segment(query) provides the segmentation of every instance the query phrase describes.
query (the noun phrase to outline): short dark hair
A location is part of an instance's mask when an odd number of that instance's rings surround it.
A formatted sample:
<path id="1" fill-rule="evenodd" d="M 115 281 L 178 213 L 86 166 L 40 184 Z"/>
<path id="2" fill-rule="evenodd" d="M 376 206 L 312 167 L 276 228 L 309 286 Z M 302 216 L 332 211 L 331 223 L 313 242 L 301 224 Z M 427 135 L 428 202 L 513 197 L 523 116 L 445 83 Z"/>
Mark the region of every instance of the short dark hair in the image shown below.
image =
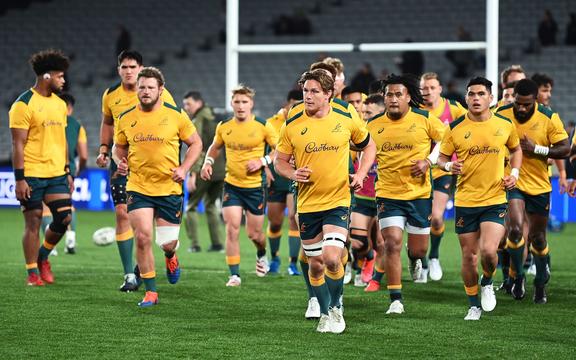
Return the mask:
<path id="1" fill-rule="evenodd" d="M 362 91 L 359 89 L 355 88 L 351 86 L 347 86 L 342 90 L 341 95 L 342 99 L 343 98 L 348 95 L 354 93 L 361 93 L 362 95 Z"/>
<path id="2" fill-rule="evenodd" d="M 183 98 L 184 99 L 191 98 L 196 101 L 204 101 L 200 92 L 198 91 L 193 90 L 186 92 Z"/>
<path id="3" fill-rule="evenodd" d="M 554 86 L 554 82 L 552 78 L 548 75 L 543 73 L 536 73 L 532 75 L 531 79 L 536 83 L 538 87 L 549 85 L 552 87 Z"/>
<path id="4" fill-rule="evenodd" d="M 420 89 L 419 83 L 419 79 L 415 76 L 410 74 L 406 74 L 400 75 L 391 74 L 383 81 L 382 88 L 382 92 L 385 92 L 386 87 L 393 84 L 399 84 L 405 86 L 411 98 L 409 105 L 416 108 L 420 108 L 423 104 L 423 98 Z"/>
<path id="5" fill-rule="evenodd" d="M 118 66 L 126 59 L 131 59 L 136 61 L 138 65 L 142 66 L 143 62 L 143 58 L 141 54 L 137 51 L 133 50 L 123 50 L 118 56 Z"/>
<path id="6" fill-rule="evenodd" d="M 29 62 L 34 72 L 38 76 L 51 71 L 59 71 L 66 72 L 69 66 L 70 61 L 68 57 L 60 50 L 51 49 L 47 49 L 34 54 L 30 57 Z"/>
<path id="7" fill-rule="evenodd" d="M 67 105 L 72 106 L 76 105 L 75 104 L 75 99 L 71 94 L 67 93 L 63 93 L 59 95 L 60 98 L 65 101 Z"/>
<path id="8" fill-rule="evenodd" d="M 155 78 L 158 82 L 159 87 L 164 86 L 165 82 L 164 77 L 160 70 L 154 67 L 145 67 L 138 73 L 137 80 L 138 80 L 143 77 L 146 78 Z"/>
<path id="9" fill-rule="evenodd" d="M 294 90 L 290 90 L 287 96 L 286 100 L 288 101 L 295 100 L 299 101 L 303 100 L 303 94 L 301 90 L 292 89 Z"/>
<path id="10" fill-rule="evenodd" d="M 470 80 L 467 85 L 466 88 L 468 88 L 474 85 L 481 85 L 485 86 L 488 92 L 492 94 L 492 85 L 493 85 L 491 81 L 483 77 L 478 76 L 471 79 Z"/>
<path id="11" fill-rule="evenodd" d="M 383 89 L 384 85 L 383 87 L 384 80 L 378 79 L 380 80 L 375 80 L 370 83 L 369 86 L 369 94 L 378 94 L 382 93 Z"/>
<path id="12" fill-rule="evenodd" d="M 369 95 L 364 101 L 364 104 L 368 105 L 371 104 L 375 104 L 381 106 L 385 106 L 384 97 L 380 94 L 371 94 L 373 95 Z"/>
<path id="13" fill-rule="evenodd" d="M 528 96 L 532 95 L 536 98 L 538 94 L 538 86 L 536 82 L 530 79 L 522 79 L 517 82 L 514 88 L 514 93 L 523 96 Z"/>

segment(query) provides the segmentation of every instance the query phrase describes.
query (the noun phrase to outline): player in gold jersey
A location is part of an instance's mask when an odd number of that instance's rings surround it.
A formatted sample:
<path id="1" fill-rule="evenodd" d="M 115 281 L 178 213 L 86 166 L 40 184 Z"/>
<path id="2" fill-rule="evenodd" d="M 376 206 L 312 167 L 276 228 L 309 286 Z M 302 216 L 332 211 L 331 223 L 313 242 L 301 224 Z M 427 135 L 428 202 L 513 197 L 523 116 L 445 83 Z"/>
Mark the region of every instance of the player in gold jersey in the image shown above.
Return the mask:
<path id="1" fill-rule="evenodd" d="M 20 202 L 25 222 L 25 229 L 22 242 L 28 275 L 27 284 L 31 286 L 41 286 L 45 283 L 53 283 L 54 279 L 48 259 L 49 254 L 64 235 L 71 220 L 71 193 L 73 189 L 73 180 L 70 172 L 66 140 L 67 110 L 66 103 L 55 94 L 62 90 L 65 82 L 64 75 L 69 65 L 69 60 L 62 52 L 54 50 L 46 50 L 35 54 L 30 59 L 30 63 L 36 75 L 36 82 L 34 86 L 19 96 L 12 106 L 9 113 L 9 122 L 12 138 L 12 157 L 16 186 L 15 191 L 16 197 Z M 39 247 L 39 230 L 42 218 L 42 201 L 48 206 L 52 214 L 53 219 L 46 231 L 43 244 Z"/>
<path id="2" fill-rule="evenodd" d="M 458 175 L 457 187 L 455 195 L 455 230 L 458 235 L 462 252 L 462 277 L 470 305 L 465 320 L 479 320 L 483 310 L 489 312 L 496 307 L 496 299 L 492 283 L 492 277 L 497 265 L 497 250 L 500 240 L 505 234 L 504 219 L 506 215 L 506 190 L 514 189 L 517 181 L 522 160 L 522 152 L 514 125 L 510 120 L 498 114 L 493 114 L 489 107 L 493 97 L 491 93 L 492 82 L 484 78 L 478 77 L 470 80 L 467 86 L 466 101 L 468 108 L 468 113 L 451 123 L 442 141 L 438 163 L 439 167 Z M 480 253 L 483 275 L 481 281 L 481 302 L 478 301 L 478 257 Z M 511 175 L 504 176 L 504 159 L 506 155 L 506 147 L 510 152 Z M 457 160 L 450 161 L 453 154 L 457 154 Z"/>
<path id="3" fill-rule="evenodd" d="M 572 142 L 570 154 L 570 161 L 573 167 L 576 168 L 576 131 L 572 139 Z M 571 179 L 567 192 L 571 197 L 576 197 L 576 179 Z"/>
<path id="4" fill-rule="evenodd" d="M 279 273 L 280 262 L 279 252 L 282 229 L 282 225 L 284 218 L 284 211 L 288 208 L 289 232 L 289 259 L 290 263 L 288 269 L 289 275 L 300 275 L 297 265 L 299 250 L 300 252 L 300 240 L 298 230 L 298 226 L 295 219 L 295 212 L 294 195 L 290 190 L 291 182 L 287 179 L 276 174 L 273 166 L 265 167 L 267 179 L 267 196 L 268 236 L 270 247 L 271 258 L 270 265 L 270 273 Z M 278 135 L 282 126 L 286 122 L 288 112 L 295 103 L 302 100 L 302 92 L 298 90 L 291 90 L 288 94 L 284 107 L 279 110 L 277 114 L 266 120 L 274 129 Z"/>
<path id="5" fill-rule="evenodd" d="M 264 221 L 264 210 L 265 204 L 263 182 L 263 170 L 266 166 L 271 164 L 271 155 L 264 152 L 266 143 L 272 150 L 276 147 L 278 136 L 271 124 L 252 114 L 255 91 L 247 86 L 240 85 L 232 91 L 231 105 L 234 111 L 234 117 L 218 124 L 213 142 L 207 152 L 201 175 L 204 180 L 209 180 L 212 174 L 212 165 L 223 147 L 226 151 L 226 174 L 223 195 L 222 210 L 226 228 L 226 261 L 229 267 L 230 275 L 226 286 L 241 286 L 240 270 L 240 255 L 239 234 L 242 218 L 243 210 L 246 210 L 246 228 L 249 238 L 257 248 L 256 274 L 261 278 L 269 272 L 269 265 L 266 256 L 266 239 L 262 229 Z"/>
<path id="6" fill-rule="evenodd" d="M 340 299 L 343 287 L 344 268 L 341 259 L 348 232 L 348 214 L 351 196 L 348 185 L 353 188 L 361 188 L 365 177 L 374 160 L 375 147 L 362 121 L 330 104 L 330 99 L 334 93 L 334 79 L 324 70 L 319 69 L 303 73 L 299 81 L 304 97 L 304 110 L 288 120 L 281 130 L 274 168 L 280 175 L 298 182 L 298 217 L 303 248 L 309 261 L 309 280 L 320 305 L 320 320 L 316 331 L 340 333 L 346 329 Z M 359 168 L 350 183 L 348 173 L 350 142 L 354 143 L 357 150 L 365 151 Z M 293 156 L 296 170 L 289 162 Z"/>
<path id="7" fill-rule="evenodd" d="M 131 226 L 134 230 L 137 246 L 137 260 L 146 291 L 144 298 L 138 305 L 143 308 L 157 304 L 158 298 L 155 279 L 156 275 L 152 243 L 153 237 L 164 252 L 165 256 L 167 278 L 171 284 L 175 284 L 180 276 L 180 269 L 176 251 L 179 245 L 178 238 L 182 216 L 183 192 L 182 185 L 189 170 L 202 151 L 202 142 L 194 126 L 184 111 L 161 100 L 161 95 L 164 89 L 164 77 L 158 69 L 151 67 L 146 67 L 139 72 L 137 78 L 138 105 L 131 108 L 119 116 L 114 156 L 120 175 L 127 176 L 130 169 L 126 188 L 128 212 Z M 187 144 L 188 148 L 184 160 L 180 163 L 180 142 Z"/>
<path id="8" fill-rule="evenodd" d="M 136 86 L 137 76 L 142 69 L 143 59 L 139 52 L 131 50 L 125 50 L 118 55 L 118 73 L 121 79 L 119 83 L 107 89 L 102 98 L 102 116 L 99 153 L 96 162 L 99 167 L 105 167 L 110 166 L 110 180 L 112 197 L 115 209 L 116 221 L 116 240 L 124 272 L 124 281 L 119 290 L 124 292 L 137 291 L 139 280 L 134 272 L 139 272 L 134 268 L 132 258 L 134 238 L 128 216 L 126 202 L 126 177 L 119 175 L 116 170 L 118 165 L 109 159 L 110 150 L 117 131 L 119 116 L 126 111 L 139 103 Z M 168 90 L 164 89 L 161 96 L 163 101 L 176 106 L 174 101 Z"/>
<path id="9" fill-rule="evenodd" d="M 422 98 L 417 79 L 407 75 L 391 75 L 385 80 L 383 89 L 386 108 L 386 112 L 369 120 L 367 127 L 377 146 L 378 169 L 376 187 L 376 198 L 378 218 L 385 246 L 385 268 L 391 304 L 386 314 L 403 314 L 401 274 L 401 257 L 402 241 L 404 229 L 408 234 L 408 256 L 410 260 L 410 270 L 413 280 L 419 279 L 422 269 L 422 260 L 427 254 L 430 230 L 430 218 L 432 202 L 431 195 L 432 190 L 429 169 L 436 161 L 437 150 L 431 155 L 431 142 L 439 143 L 443 135 L 445 126 L 438 118 L 426 111 L 418 108 L 422 105 Z"/>
<path id="10" fill-rule="evenodd" d="M 429 272 L 431 280 L 436 281 L 441 280 L 443 274 L 439 259 L 439 249 L 441 240 L 444 234 L 445 227 L 444 222 L 444 214 L 446 206 L 451 194 L 454 176 L 446 173 L 436 167 L 432 167 L 433 191 L 433 198 L 431 220 L 429 262 L 423 257 L 423 270 L 419 279 L 414 282 L 423 283 L 427 282 L 427 276 Z M 442 90 L 439 77 L 436 73 L 430 72 L 422 75 L 420 79 L 420 86 L 424 104 L 423 109 L 428 111 L 441 120 L 444 124 L 448 125 L 454 120 L 466 113 L 466 109 L 461 104 L 454 100 L 450 100 L 446 99 L 441 96 Z"/>
<path id="11" fill-rule="evenodd" d="M 525 292 L 525 277 L 523 271 L 525 240 L 529 242 L 536 267 L 534 302 L 542 304 L 547 302 L 545 287 L 549 278 L 549 272 L 547 268 L 549 252 L 546 237 L 546 230 L 548 219 L 551 186 L 548 174 L 547 159 L 560 159 L 568 156 L 570 149 L 568 136 L 558 115 L 536 101 L 538 93 L 538 85 L 533 81 L 526 78 L 517 82 L 514 89 L 515 100 L 513 104 L 500 107 L 496 113 L 511 119 L 516 128 L 524 156 L 517 187 L 509 191 L 508 200 L 510 204 L 515 203 L 510 208 L 510 228 L 508 232 L 507 248 L 510 255 L 514 271 L 510 276 L 513 280 L 511 291 L 515 299 L 520 300 L 524 298 Z M 528 239 L 524 239 L 523 233 L 524 225 L 524 218 L 528 224 Z"/>

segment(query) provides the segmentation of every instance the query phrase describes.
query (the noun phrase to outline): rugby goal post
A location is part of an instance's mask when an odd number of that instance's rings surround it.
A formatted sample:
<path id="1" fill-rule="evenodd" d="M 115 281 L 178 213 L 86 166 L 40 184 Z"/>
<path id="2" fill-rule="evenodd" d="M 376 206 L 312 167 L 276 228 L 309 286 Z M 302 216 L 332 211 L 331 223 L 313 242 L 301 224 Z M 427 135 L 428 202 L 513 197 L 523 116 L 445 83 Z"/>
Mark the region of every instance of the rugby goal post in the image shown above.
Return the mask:
<path id="1" fill-rule="evenodd" d="M 499 86 L 498 69 L 499 0 L 486 0 L 486 40 L 471 42 L 423 42 L 401 43 L 362 43 L 358 44 L 348 43 L 320 44 L 265 44 L 243 45 L 239 44 L 239 10 L 240 0 L 227 0 L 226 17 L 226 69 L 225 108 L 231 112 L 230 99 L 232 89 L 238 85 L 239 53 L 266 53 L 349 52 L 357 51 L 364 52 L 393 52 L 415 50 L 426 51 L 467 50 L 485 50 L 486 60 L 485 76 L 493 83 L 492 93 L 497 95 Z"/>

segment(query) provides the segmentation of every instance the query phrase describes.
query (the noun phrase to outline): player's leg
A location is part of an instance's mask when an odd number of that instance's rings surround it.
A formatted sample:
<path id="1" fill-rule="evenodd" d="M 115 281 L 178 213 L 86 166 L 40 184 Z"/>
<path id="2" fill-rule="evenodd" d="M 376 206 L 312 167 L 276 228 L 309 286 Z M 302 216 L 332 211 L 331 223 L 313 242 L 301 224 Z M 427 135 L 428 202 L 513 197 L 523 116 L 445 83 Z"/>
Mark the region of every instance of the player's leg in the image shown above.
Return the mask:
<path id="1" fill-rule="evenodd" d="M 221 197 L 224 181 L 210 181 L 208 190 L 204 198 L 205 204 L 205 209 L 211 242 L 211 246 L 207 251 L 215 251 L 219 252 L 223 251 L 222 224 L 220 217 L 221 212 L 217 204 L 217 200 Z"/>
<path id="2" fill-rule="evenodd" d="M 65 253 L 70 254 L 76 254 L 76 232 L 77 216 L 77 212 L 74 206 L 72 206 L 72 218 L 69 226 L 66 232 L 65 237 Z"/>
<path id="3" fill-rule="evenodd" d="M 525 207 L 525 202 L 523 194 L 519 192 L 520 191 L 516 189 L 509 192 L 508 209 L 507 236 L 506 246 L 510 259 L 510 264 L 509 277 L 512 284 L 511 291 L 514 298 L 520 301 L 525 295 L 524 287 L 525 279 L 524 266 L 525 239 L 523 235 Z"/>
<path id="4" fill-rule="evenodd" d="M 501 238 L 506 232 L 503 219 L 506 211 L 505 206 L 501 208 L 502 214 L 501 223 L 486 219 L 484 216 L 482 220 L 488 220 L 480 222 L 480 229 L 479 250 L 481 258 L 481 263 L 483 274 L 480 281 L 481 291 L 481 302 L 483 311 L 492 311 L 496 305 L 496 298 L 493 286 L 493 276 L 496 271 L 498 261 L 497 252 L 499 242 Z"/>
<path id="5" fill-rule="evenodd" d="M 22 242 L 28 278 L 27 279 L 27 285 L 32 286 L 42 286 L 44 283 L 40 276 L 38 265 L 38 255 L 40 243 L 39 232 L 42 215 L 42 206 L 41 202 L 33 203 L 29 201 L 23 207 L 23 211 L 25 226 Z"/>
<path id="6" fill-rule="evenodd" d="M 410 261 L 409 270 L 413 280 L 418 283 L 427 283 L 428 270 L 425 266 L 426 256 L 428 248 L 430 233 L 430 222 L 432 207 L 432 198 L 427 199 L 419 199 L 403 202 L 406 209 L 407 216 L 406 231 L 408 235 L 407 250 L 407 254 Z"/>
<path id="7" fill-rule="evenodd" d="M 384 260 L 385 256 L 384 239 L 380 230 L 377 217 L 373 217 L 369 226 L 369 234 L 372 234 L 371 238 L 372 242 L 372 246 L 375 251 L 374 266 L 372 277 L 365 289 L 366 292 L 374 292 L 380 290 L 380 286 L 381 280 L 385 272 L 385 264 Z"/>
<path id="8" fill-rule="evenodd" d="M 270 273 L 279 273 L 280 262 L 279 251 L 282 232 L 282 227 L 284 216 L 284 211 L 286 207 L 286 198 L 282 199 L 283 201 L 274 197 L 274 193 L 269 192 L 269 197 L 267 200 L 267 207 L 268 225 L 267 234 L 270 247 L 271 260 L 270 265 Z"/>
<path id="9" fill-rule="evenodd" d="M 286 198 L 286 202 L 288 210 L 289 231 L 288 235 L 289 245 L 289 259 L 290 263 L 288 269 L 288 273 L 295 276 L 300 275 L 297 264 L 301 247 L 300 237 L 298 229 L 298 225 L 296 219 L 296 214 L 294 194 L 292 193 L 288 193 Z"/>
<path id="10" fill-rule="evenodd" d="M 134 229 L 134 237 L 136 241 L 136 257 L 141 275 L 146 291 L 144 298 L 138 305 L 142 307 L 148 307 L 154 305 L 158 302 L 158 296 L 156 286 L 156 277 L 154 257 L 152 249 L 153 233 L 154 205 L 146 201 L 146 197 L 135 196 L 131 192 L 132 202 L 129 211 L 129 218 L 131 229 Z"/>
<path id="11" fill-rule="evenodd" d="M 508 236 L 507 231 L 500 241 L 497 254 L 498 256 L 498 262 L 501 269 L 502 277 L 502 282 L 497 291 L 504 291 L 508 294 L 511 294 L 512 282 L 509 276 L 510 264 L 510 256 L 506 247 Z M 505 227 L 508 232 L 509 226 L 509 218 L 510 212 L 507 212 L 505 219 Z"/>
<path id="12" fill-rule="evenodd" d="M 269 272 L 270 268 L 266 254 L 266 239 L 263 231 L 264 219 L 264 214 L 255 214 L 247 210 L 246 213 L 246 229 L 248 237 L 254 244 L 257 250 L 256 271 L 256 275 L 260 277 L 265 276 Z"/>
<path id="13" fill-rule="evenodd" d="M 365 261 L 368 254 L 371 249 L 369 242 L 368 229 L 371 218 L 358 211 L 355 206 L 350 215 L 350 229 L 349 236 L 351 243 L 351 247 L 354 260 L 353 261 L 353 267 L 356 271 L 356 277 L 355 275 L 354 286 L 363 287 L 366 285 L 362 278 L 361 272 Z"/>
<path id="14" fill-rule="evenodd" d="M 185 221 L 186 232 L 191 244 L 187 251 L 194 252 L 199 252 L 201 249 L 199 242 L 198 231 L 198 216 L 197 207 L 199 203 L 205 196 L 208 190 L 209 182 L 202 180 L 198 175 L 196 178 L 196 189 L 189 194 L 186 212 Z M 207 214 L 206 203 L 205 205 L 206 212 Z"/>
<path id="15" fill-rule="evenodd" d="M 41 234 L 43 239 L 45 237 L 45 233 L 49 225 L 52 221 L 52 216 L 50 210 L 46 204 L 42 202 L 42 219 L 40 227 Z M 55 250 L 53 250 L 51 254 L 53 255 L 55 254 Z"/>
<path id="16" fill-rule="evenodd" d="M 431 219 L 430 239 L 429 262 L 428 267 L 431 280 L 437 281 L 442 278 L 443 274 L 439 259 L 439 250 L 441 241 L 444 235 L 445 228 L 444 219 L 444 214 L 449 197 L 449 193 L 438 190 L 434 190 L 433 195 Z"/>
<path id="17" fill-rule="evenodd" d="M 138 287 L 138 281 L 134 273 L 133 255 L 134 239 L 134 234 L 130 224 L 127 207 L 126 181 L 125 178 L 117 179 L 112 180 L 111 189 L 112 197 L 115 209 L 116 231 L 116 241 L 124 273 L 124 281 L 119 290 L 125 292 L 137 291 Z"/>
<path id="18" fill-rule="evenodd" d="M 240 286 L 240 274 L 239 270 L 240 266 L 240 255 L 239 236 L 242 218 L 243 207 L 236 205 L 224 205 L 222 212 L 225 224 L 226 236 L 225 244 L 226 254 L 226 262 L 229 268 L 230 274 L 229 280 L 227 286 Z"/>
<path id="19" fill-rule="evenodd" d="M 183 197 L 178 195 L 169 195 L 171 196 L 156 197 L 152 198 L 155 203 L 156 215 L 155 242 L 163 250 L 165 257 L 166 273 L 169 283 L 173 284 L 177 283 L 180 277 L 180 267 L 176 251 L 179 247 L 179 234 L 182 216 L 183 202 Z"/>
<path id="20" fill-rule="evenodd" d="M 531 243 L 531 251 L 536 269 L 536 274 L 534 280 L 534 295 L 533 299 L 536 304 L 545 304 L 547 301 L 547 295 L 545 289 L 546 284 L 549 282 L 550 275 L 549 266 L 549 249 L 546 237 L 546 230 L 548 221 L 549 197 L 549 193 L 532 196 L 527 204 L 526 209 L 530 227 L 528 236 Z"/>
<path id="21" fill-rule="evenodd" d="M 481 313 L 481 305 L 478 296 L 478 273 L 477 268 L 478 264 L 479 230 L 471 232 L 469 232 L 463 229 L 464 233 L 458 233 L 458 236 L 461 249 L 462 257 L 461 274 L 464 284 L 465 291 L 469 302 L 469 309 L 465 320 L 479 320 Z"/>

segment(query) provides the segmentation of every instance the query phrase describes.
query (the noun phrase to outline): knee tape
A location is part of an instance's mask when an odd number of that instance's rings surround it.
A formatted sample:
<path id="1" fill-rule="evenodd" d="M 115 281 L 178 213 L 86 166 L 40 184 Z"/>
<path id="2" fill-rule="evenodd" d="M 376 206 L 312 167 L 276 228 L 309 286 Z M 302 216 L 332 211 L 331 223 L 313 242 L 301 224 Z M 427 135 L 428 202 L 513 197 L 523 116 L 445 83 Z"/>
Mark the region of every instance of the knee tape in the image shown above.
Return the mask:
<path id="1" fill-rule="evenodd" d="M 321 240 L 319 242 L 311 244 L 302 244 L 303 250 L 304 250 L 304 254 L 308 257 L 321 256 L 322 254 L 322 248 L 323 244 Z"/>
<path id="2" fill-rule="evenodd" d="M 328 233 L 324 235 L 323 243 L 322 245 L 323 247 L 328 246 L 332 246 L 337 247 L 342 249 L 345 247 L 346 243 L 346 235 L 334 232 L 332 233 Z"/>
<path id="3" fill-rule="evenodd" d="M 51 202 L 47 204 L 52 214 L 53 220 L 49 227 L 51 231 L 61 234 L 65 233 L 71 220 L 72 208 L 71 198 L 66 199 L 59 199 Z"/>
<path id="4" fill-rule="evenodd" d="M 180 225 L 176 226 L 157 226 L 156 228 L 155 241 L 157 245 L 161 247 L 169 243 L 174 241 L 178 241 L 179 235 Z M 175 249 L 176 250 L 179 246 L 179 241 Z"/>
<path id="5" fill-rule="evenodd" d="M 369 246 L 368 241 L 367 230 L 365 229 L 355 228 L 351 228 L 350 231 L 350 236 L 351 240 L 355 240 L 361 242 L 361 247 L 357 249 L 353 249 L 358 252 L 362 252 L 367 250 Z"/>

